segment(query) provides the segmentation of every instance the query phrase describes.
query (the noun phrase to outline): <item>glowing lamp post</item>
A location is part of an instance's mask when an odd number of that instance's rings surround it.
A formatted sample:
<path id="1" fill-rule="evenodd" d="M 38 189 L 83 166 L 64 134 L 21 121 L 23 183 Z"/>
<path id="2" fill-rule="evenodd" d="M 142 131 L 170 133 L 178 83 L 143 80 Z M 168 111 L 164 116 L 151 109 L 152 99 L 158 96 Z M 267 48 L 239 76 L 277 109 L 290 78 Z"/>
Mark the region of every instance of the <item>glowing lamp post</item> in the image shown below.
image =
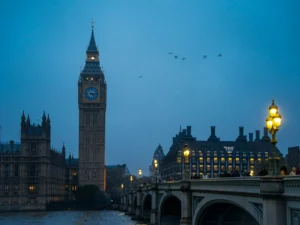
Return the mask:
<path id="1" fill-rule="evenodd" d="M 157 174 L 158 164 L 158 160 L 156 159 L 155 158 L 153 162 L 154 164 L 154 174 L 155 182 L 157 182 Z"/>
<path id="2" fill-rule="evenodd" d="M 272 100 L 272 104 L 269 108 L 269 115 L 266 120 L 266 126 L 269 132 L 272 136 L 271 143 L 272 143 L 274 147 L 274 151 L 273 155 L 274 156 L 269 158 L 269 175 L 275 176 L 280 174 L 279 167 L 279 163 L 280 159 L 277 153 L 276 145 L 278 141 L 277 142 L 276 134 L 279 129 L 281 125 L 282 120 L 281 116 L 278 111 L 278 107 L 274 104 L 274 100 Z"/>
<path id="3" fill-rule="evenodd" d="M 133 176 L 131 174 L 130 179 L 130 180 L 131 190 L 132 188 Z"/>
<path id="4" fill-rule="evenodd" d="M 138 173 L 139 178 L 143 177 L 142 176 L 142 170 L 140 169 L 139 168 Z"/>
<path id="5" fill-rule="evenodd" d="M 187 144 L 185 144 L 184 147 L 183 151 L 184 159 L 184 179 L 190 179 L 189 166 L 189 156 L 190 152 L 189 148 Z"/>

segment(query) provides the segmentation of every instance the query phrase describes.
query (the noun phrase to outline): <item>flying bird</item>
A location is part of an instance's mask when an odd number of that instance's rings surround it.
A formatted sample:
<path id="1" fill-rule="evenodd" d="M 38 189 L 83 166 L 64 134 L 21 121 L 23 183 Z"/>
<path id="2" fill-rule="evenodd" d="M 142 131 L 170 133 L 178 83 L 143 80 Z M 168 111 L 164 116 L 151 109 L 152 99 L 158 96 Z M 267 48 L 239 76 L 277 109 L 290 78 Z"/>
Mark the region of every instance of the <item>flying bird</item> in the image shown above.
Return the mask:
<path id="1" fill-rule="evenodd" d="M 187 59 L 185 58 L 185 57 L 181 59 L 183 60 Z"/>
<path id="2" fill-rule="evenodd" d="M 203 57 L 204 59 L 207 58 L 207 55 L 204 55 Z"/>
<path id="3" fill-rule="evenodd" d="M 142 78 L 144 76 L 140 76 L 137 78 Z"/>
<path id="4" fill-rule="evenodd" d="M 171 54 L 172 54 L 172 52 L 168 53 Z"/>
<path id="5" fill-rule="evenodd" d="M 218 57 L 221 57 L 222 55 L 223 54 L 218 54 Z"/>
<path id="6" fill-rule="evenodd" d="M 174 58 L 177 59 L 179 57 L 175 55 Z"/>

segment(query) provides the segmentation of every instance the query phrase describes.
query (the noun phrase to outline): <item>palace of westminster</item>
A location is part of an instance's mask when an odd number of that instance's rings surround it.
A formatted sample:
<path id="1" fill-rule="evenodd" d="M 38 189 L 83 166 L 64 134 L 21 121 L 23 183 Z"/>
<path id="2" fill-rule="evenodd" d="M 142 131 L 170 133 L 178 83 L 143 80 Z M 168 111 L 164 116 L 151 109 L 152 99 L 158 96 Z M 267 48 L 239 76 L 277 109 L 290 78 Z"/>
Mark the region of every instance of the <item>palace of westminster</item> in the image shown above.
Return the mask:
<path id="1" fill-rule="evenodd" d="M 96 185 L 104 192 L 106 188 L 105 142 L 105 121 L 107 94 L 105 77 L 99 63 L 99 54 L 94 37 L 94 29 L 93 27 L 90 42 L 86 52 L 86 60 L 85 67 L 81 72 L 78 84 L 79 130 L 79 160 L 67 155 L 64 144 L 60 152 L 51 148 L 51 123 L 49 115 L 42 114 L 42 124 L 32 124 L 29 115 L 21 114 L 21 139 L 19 144 L 12 141 L 8 143 L 0 143 L 0 211 L 46 209 L 47 204 L 54 201 L 68 200 L 73 198 L 72 192 L 76 190 L 78 186 L 90 184 Z M 191 133 L 191 126 L 186 129 L 181 130 L 173 139 L 173 143 L 167 155 L 162 157 L 158 155 L 164 153 L 159 145 L 155 157 L 159 157 L 159 172 L 162 180 L 175 179 L 180 179 L 182 175 L 182 149 L 184 144 L 188 143 L 191 149 L 190 166 L 191 175 L 199 175 L 206 174 L 210 177 L 217 177 L 222 171 L 235 169 L 251 171 L 255 169 L 255 165 L 260 163 L 274 151 L 265 128 L 262 139 L 256 130 L 256 136 L 253 140 L 253 134 L 249 133 L 249 140 L 244 134 L 243 127 L 239 127 L 239 135 L 235 141 L 220 141 L 215 132 L 215 127 L 211 127 L 211 134 L 207 141 L 198 141 Z"/>

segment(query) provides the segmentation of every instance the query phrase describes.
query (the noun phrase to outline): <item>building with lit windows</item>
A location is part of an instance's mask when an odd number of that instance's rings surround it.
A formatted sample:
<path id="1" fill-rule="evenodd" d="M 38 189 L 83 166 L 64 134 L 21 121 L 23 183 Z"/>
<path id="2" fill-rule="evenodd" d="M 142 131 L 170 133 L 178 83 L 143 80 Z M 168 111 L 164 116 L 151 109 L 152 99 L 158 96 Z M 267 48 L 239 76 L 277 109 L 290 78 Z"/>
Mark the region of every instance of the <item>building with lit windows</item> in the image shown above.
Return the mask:
<path id="1" fill-rule="evenodd" d="M 182 150 L 184 145 L 188 144 L 190 151 L 190 155 L 188 161 L 191 176 L 199 176 L 206 175 L 209 177 L 218 177 L 221 172 L 238 170 L 239 171 L 247 171 L 253 174 L 257 174 L 274 151 L 274 147 L 270 142 L 267 129 L 264 128 L 263 136 L 260 138 L 260 130 L 255 130 L 255 140 L 253 137 L 253 133 L 249 133 L 249 136 L 244 135 L 244 128 L 239 126 L 239 134 L 235 141 L 221 141 L 216 135 L 216 128 L 212 125 L 210 135 L 206 141 L 197 140 L 193 135 L 192 137 L 191 126 L 187 126 L 187 128 L 179 131 L 179 133 L 173 138 L 173 142 L 169 151 L 162 161 L 160 170 L 163 181 L 172 179 L 177 180 L 182 179 L 182 174 L 184 163 Z M 278 149 L 275 150 L 281 155 Z"/>
<path id="2" fill-rule="evenodd" d="M 51 128 L 50 117 L 43 114 L 41 124 L 37 124 L 31 123 L 29 115 L 25 118 L 24 111 L 21 117 L 21 143 L 15 143 L 13 140 L 8 143 L 0 143 L 0 211 L 8 211 L 12 210 L 16 211 L 29 210 L 46 210 L 46 205 L 50 202 L 64 200 L 66 196 L 65 186 L 66 182 L 65 147 L 63 146 L 61 151 L 56 150 L 51 147 Z"/>

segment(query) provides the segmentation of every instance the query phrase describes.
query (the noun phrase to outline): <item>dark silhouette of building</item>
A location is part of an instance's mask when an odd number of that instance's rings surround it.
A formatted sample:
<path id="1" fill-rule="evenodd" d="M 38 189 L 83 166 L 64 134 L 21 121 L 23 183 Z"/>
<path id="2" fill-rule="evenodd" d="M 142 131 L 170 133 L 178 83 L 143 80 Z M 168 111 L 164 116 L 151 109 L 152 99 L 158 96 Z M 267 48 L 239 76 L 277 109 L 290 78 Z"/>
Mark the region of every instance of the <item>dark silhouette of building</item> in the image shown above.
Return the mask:
<path id="1" fill-rule="evenodd" d="M 26 119 L 24 112 L 21 117 L 21 143 L 15 143 L 13 140 L 8 143 L 0 143 L 0 211 L 12 210 L 44 210 L 48 202 L 55 201 L 59 201 L 65 199 L 65 174 L 66 170 L 65 165 L 65 147 L 60 151 L 54 150 L 51 146 L 51 129 L 50 116 L 46 117 L 45 113 L 43 113 L 41 125 L 37 124 L 31 123 L 29 114 Z"/>
<path id="2" fill-rule="evenodd" d="M 296 147 L 289 147 L 288 150 L 288 154 L 286 155 L 287 163 L 287 164 L 290 168 L 295 167 L 296 167 L 296 168 L 300 166 L 300 147 L 298 146 L 294 146 Z"/>
<path id="3" fill-rule="evenodd" d="M 106 168 L 106 175 L 107 173 L 106 180 L 106 184 L 107 184 L 106 188 L 106 192 L 109 196 L 115 203 L 120 203 L 118 202 L 122 193 L 124 186 L 125 181 L 126 183 L 126 177 L 129 181 L 129 176 L 130 174 L 126 164 L 122 164 L 124 165 L 107 165 Z"/>
<path id="4" fill-rule="evenodd" d="M 166 155 L 162 161 L 160 172 L 163 180 L 178 179 L 182 179 L 183 165 L 184 161 L 182 151 L 185 144 L 188 144 L 190 151 L 190 156 L 188 160 L 191 176 L 198 176 L 206 175 L 209 177 L 218 177 L 222 172 L 235 170 L 242 171 L 246 170 L 253 173 L 254 175 L 256 167 L 261 167 L 267 159 L 273 155 L 274 147 L 270 142 L 267 129 L 264 128 L 263 138 L 260 137 L 260 131 L 256 130 L 255 138 L 253 137 L 253 133 L 249 133 L 249 138 L 244 133 L 244 128 L 239 126 L 239 134 L 235 141 L 221 141 L 219 137 L 216 136 L 216 128 L 212 126 L 210 135 L 206 141 L 199 141 L 192 135 L 191 126 L 187 126 L 187 128 L 179 131 L 179 133 L 173 138 L 173 142 L 168 153 Z M 283 157 L 282 156 L 278 149 L 275 150 Z"/>
<path id="5" fill-rule="evenodd" d="M 150 166 L 149 167 L 149 173 L 150 177 L 154 177 L 155 175 L 154 159 L 155 160 L 157 160 L 158 166 L 156 169 L 156 175 L 159 179 L 161 177 L 160 175 L 160 171 L 161 163 L 165 156 L 165 154 L 164 154 L 162 146 L 159 144 L 154 153 L 152 161 Z"/>
<path id="6" fill-rule="evenodd" d="M 101 191 L 105 191 L 106 182 L 105 161 L 105 132 L 106 98 L 107 100 L 106 91 L 106 83 L 103 71 L 100 66 L 99 54 L 94 37 L 94 29 L 92 26 L 92 32 L 90 42 L 86 52 L 86 62 L 83 70 L 81 71 L 78 83 L 78 96 L 79 118 L 79 185 L 95 185 L 99 187 Z"/>

